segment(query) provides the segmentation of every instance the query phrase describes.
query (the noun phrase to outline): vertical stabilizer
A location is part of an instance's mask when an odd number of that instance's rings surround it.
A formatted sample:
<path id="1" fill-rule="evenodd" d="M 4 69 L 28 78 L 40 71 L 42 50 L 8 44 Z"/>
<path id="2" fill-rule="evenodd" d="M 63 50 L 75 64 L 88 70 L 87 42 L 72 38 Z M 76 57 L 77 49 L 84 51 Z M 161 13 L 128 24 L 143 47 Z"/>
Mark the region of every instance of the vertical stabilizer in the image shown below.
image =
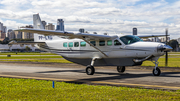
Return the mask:
<path id="1" fill-rule="evenodd" d="M 34 42 L 42 42 L 56 40 L 60 40 L 61 38 L 57 36 L 45 36 L 40 34 L 34 33 Z M 33 23 L 34 29 L 44 29 L 45 30 L 44 26 L 40 18 L 39 14 L 34 14 L 33 17 Z"/>
<path id="2" fill-rule="evenodd" d="M 45 29 L 40 18 L 39 14 L 34 14 L 33 17 L 33 23 L 34 29 Z"/>
<path id="3" fill-rule="evenodd" d="M 40 18 L 39 14 L 34 14 L 33 17 L 33 25 L 34 29 L 45 29 Z M 46 40 L 40 40 L 39 36 L 44 37 L 44 35 L 39 35 L 41 34 L 34 33 L 34 42 L 43 42 Z"/>

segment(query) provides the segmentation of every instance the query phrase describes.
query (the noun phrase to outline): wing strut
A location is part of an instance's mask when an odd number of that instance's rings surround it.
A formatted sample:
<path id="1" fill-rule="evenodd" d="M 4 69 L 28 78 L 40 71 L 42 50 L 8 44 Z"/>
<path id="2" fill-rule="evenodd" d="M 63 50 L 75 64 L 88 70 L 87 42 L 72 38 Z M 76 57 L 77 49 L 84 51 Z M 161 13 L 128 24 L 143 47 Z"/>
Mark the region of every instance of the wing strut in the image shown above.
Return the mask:
<path id="1" fill-rule="evenodd" d="M 83 40 L 89 44 L 91 45 L 89 46 L 91 46 L 100 52 L 105 56 L 108 57 L 106 54 L 96 47 L 84 38 L 82 38 Z"/>

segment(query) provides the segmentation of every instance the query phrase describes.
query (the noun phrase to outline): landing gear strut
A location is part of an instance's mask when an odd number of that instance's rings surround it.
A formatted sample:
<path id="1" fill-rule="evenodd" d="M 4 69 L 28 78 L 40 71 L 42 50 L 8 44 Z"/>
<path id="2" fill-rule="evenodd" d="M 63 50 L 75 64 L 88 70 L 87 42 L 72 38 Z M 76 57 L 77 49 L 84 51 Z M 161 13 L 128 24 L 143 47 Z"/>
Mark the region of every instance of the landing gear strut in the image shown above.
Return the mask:
<path id="1" fill-rule="evenodd" d="M 161 71 L 158 67 L 158 63 L 160 63 L 156 61 L 152 63 L 156 64 L 155 65 L 155 67 L 152 72 L 154 76 L 159 76 L 161 73 Z"/>
<path id="2" fill-rule="evenodd" d="M 97 58 L 93 58 L 91 62 L 91 65 L 88 65 L 86 68 L 86 74 L 89 75 L 93 75 L 95 72 L 95 68 L 93 66 L 96 59 Z"/>
<path id="3" fill-rule="evenodd" d="M 117 66 L 117 70 L 119 73 L 123 73 L 125 70 L 125 66 Z"/>

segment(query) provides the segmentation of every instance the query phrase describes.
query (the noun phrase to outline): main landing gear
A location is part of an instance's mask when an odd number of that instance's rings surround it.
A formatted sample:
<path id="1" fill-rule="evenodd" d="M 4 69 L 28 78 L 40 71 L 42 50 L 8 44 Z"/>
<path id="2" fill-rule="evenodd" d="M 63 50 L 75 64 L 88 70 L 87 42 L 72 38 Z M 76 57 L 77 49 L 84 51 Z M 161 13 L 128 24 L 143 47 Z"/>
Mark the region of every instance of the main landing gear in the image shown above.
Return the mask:
<path id="1" fill-rule="evenodd" d="M 89 75 L 93 75 L 95 72 L 95 68 L 93 66 L 89 65 L 86 67 L 86 74 Z"/>
<path id="2" fill-rule="evenodd" d="M 95 68 L 93 66 L 96 59 L 97 58 L 93 58 L 91 62 L 91 65 L 88 65 L 86 68 L 86 74 L 89 75 L 93 75 L 95 72 Z"/>
<path id="3" fill-rule="evenodd" d="M 156 61 L 152 63 L 156 64 L 155 65 L 155 67 L 152 72 L 154 76 L 159 76 L 161 73 L 161 71 L 158 67 L 158 63 L 160 63 Z"/>
<path id="4" fill-rule="evenodd" d="M 119 73 L 123 73 L 125 70 L 125 66 L 117 66 L 117 70 Z"/>

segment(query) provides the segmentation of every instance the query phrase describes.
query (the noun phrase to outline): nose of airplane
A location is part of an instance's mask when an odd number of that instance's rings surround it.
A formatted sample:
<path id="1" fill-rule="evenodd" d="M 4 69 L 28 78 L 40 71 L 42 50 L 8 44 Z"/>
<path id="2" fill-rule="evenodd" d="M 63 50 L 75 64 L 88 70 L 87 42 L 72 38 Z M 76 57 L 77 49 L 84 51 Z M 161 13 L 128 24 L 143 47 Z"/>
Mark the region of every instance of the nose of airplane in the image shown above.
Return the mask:
<path id="1" fill-rule="evenodd" d="M 158 50 L 165 51 L 169 51 L 173 49 L 173 48 L 168 45 L 163 44 L 163 45 L 158 46 Z"/>

